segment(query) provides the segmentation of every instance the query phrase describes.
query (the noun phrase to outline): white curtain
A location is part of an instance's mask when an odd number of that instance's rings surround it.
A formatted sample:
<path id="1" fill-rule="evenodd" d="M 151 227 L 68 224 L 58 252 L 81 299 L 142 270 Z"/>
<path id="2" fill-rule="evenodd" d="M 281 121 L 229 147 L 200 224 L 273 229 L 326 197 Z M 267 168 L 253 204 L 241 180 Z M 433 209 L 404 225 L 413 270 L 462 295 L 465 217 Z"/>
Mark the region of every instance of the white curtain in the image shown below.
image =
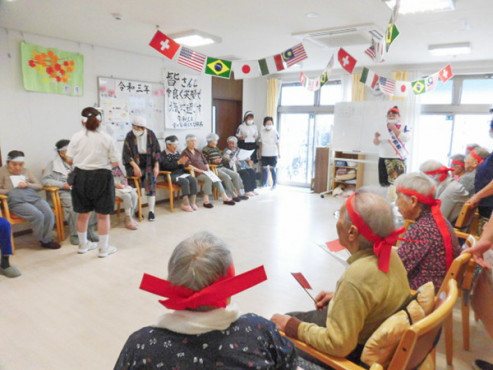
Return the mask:
<path id="1" fill-rule="evenodd" d="M 272 79 L 267 79 L 267 98 L 266 111 L 266 115 L 274 118 L 277 116 L 278 98 L 279 100 L 281 82 L 280 79 L 270 78 Z"/>

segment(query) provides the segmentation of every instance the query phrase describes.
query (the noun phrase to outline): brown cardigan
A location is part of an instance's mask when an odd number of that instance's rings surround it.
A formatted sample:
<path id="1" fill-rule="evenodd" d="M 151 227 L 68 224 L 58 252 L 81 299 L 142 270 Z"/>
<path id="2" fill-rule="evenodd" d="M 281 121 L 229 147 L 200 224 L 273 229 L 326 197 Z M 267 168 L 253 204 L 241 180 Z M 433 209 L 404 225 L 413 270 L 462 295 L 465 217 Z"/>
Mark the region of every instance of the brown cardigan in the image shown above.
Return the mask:
<path id="1" fill-rule="evenodd" d="M 4 167 L 0 167 L 0 193 L 5 195 L 9 193 L 8 192 L 14 188 L 12 182 L 10 178 L 11 174 L 9 172 L 7 166 L 2 166 Z M 24 168 L 20 174 L 26 176 L 26 182 L 28 183 L 28 187 L 37 190 L 42 190 L 42 185 L 36 177 L 32 173 L 32 172 Z"/>

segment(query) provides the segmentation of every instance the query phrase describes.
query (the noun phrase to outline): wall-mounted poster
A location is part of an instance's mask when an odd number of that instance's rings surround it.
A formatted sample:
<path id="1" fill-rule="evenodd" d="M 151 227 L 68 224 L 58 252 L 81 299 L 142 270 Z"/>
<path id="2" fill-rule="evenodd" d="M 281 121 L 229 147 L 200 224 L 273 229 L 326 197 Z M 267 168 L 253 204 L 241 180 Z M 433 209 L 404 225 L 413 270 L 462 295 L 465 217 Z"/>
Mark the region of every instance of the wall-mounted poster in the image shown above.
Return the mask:
<path id="1" fill-rule="evenodd" d="M 103 112 L 103 128 L 116 140 L 122 141 L 131 129 L 131 122 L 135 116 L 143 116 L 146 120 L 148 128 L 152 130 L 156 134 L 157 138 L 164 138 L 164 99 L 165 91 L 164 84 L 105 77 L 98 77 L 99 101 L 99 105 Z"/>
<path id="2" fill-rule="evenodd" d="M 201 76 L 191 75 L 178 72 L 168 71 L 164 71 L 163 75 L 166 93 L 165 98 L 166 103 L 165 107 L 166 111 L 166 128 L 173 129 L 187 129 L 200 128 L 204 127 L 203 117 L 202 94 L 202 85 Z"/>
<path id="3" fill-rule="evenodd" d="M 24 88 L 29 91 L 46 92 L 64 95 L 83 96 L 84 58 L 83 54 L 69 52 L 56 49 L 43 47 L 25 42 L 21 42 L 21 55 L 22 71 Z"/>

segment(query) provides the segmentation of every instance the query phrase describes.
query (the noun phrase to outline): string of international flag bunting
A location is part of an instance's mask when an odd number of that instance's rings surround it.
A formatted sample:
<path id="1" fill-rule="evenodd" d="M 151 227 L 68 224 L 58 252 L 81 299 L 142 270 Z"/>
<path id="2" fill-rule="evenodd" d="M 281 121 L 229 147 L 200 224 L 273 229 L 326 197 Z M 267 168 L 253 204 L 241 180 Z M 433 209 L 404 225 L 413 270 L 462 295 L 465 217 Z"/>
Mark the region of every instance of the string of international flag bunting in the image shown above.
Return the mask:
<path id="1" fill-rule="evenodd" d="M 233 71 L 235 79 L 255 78 L 279 72 L 292 66 L 308 58 L 302 42 L 278 54 L 257 60 L 238 60 L 232 61 L 210 57 L 179 44 L 169 37 L 158 30 L 149 45 L 171 60 L 175 61 L 179 64 L 198 72 L 229 79 Z M 453 77 L 451 66 L 447 65 L 438 71 L 424 78 L 413 81 L 400 81 L 381 76 L 364 66 L 359 81 L 373 90 L 380 89 L 385 95 L 404 97 L 411 93 L 418 95 L 434 89 L 440 80 L 444 83 Z M 383 38 L 378 39 L 374 37 L 369 48 L 365 50 L 365 54 L 377 63 L 384 63 L 384 56 L 389 50 L 391 44 L 400 33 L 395 24 L 397 17 L 399 0 L 397 2 Z M 331 75 L 334 64 L 334 55 L 332 55 L 326 67 L 317 78 L 310 78 L 302 71 L 300 75 L 300 82 L 307 89 L 311 91 L 317 90 L 327 83 Z M 337 51 L 337 59 L 342 68 L 351 75 L 358 61 L 342 48 Z"/>

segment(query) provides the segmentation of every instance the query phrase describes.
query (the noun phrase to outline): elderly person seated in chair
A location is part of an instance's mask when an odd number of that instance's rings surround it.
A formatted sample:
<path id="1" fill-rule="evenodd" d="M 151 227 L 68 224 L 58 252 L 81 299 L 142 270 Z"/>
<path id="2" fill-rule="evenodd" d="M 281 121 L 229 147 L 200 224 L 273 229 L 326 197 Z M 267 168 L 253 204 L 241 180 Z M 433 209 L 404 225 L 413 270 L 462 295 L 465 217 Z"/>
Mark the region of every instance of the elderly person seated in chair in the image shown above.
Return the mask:
<path id="1" fill-rule="evenodd" d="M 227 194 L 236 202 L 249 199 L 248 197 L 244 195 L 244 186 L 240 175 L 236 172 L 223 166 L 223 160 L 221 150 L 217 147 L 217 143 L 219 136 L 214 133 L 212 133 L 207 136 L 207 145 L 202 150 L 203 153 L 209 164 L 217 166 L 217 172 L 219 177 L 223 183 Z"/>
<path id="2" fill-rule="evenodd" d="M 198 181 L 202 181 L 204 183 L 203 190 L 204 194 L 203 205 L 206 208 L 213 208 L 213 204 L 210 202 L 209 197 L 212 192 L 212 187 L 214 186 L 218 189 L 218 193 L 222 198 L 225 205 L 235 205 L 235 202 L 228 197 L 223 187 L 220 179 L 211 172 L 206 159 L 200 150 L 195 148 L 197 140 L 195 135 L 190 134 L 186 136 L 186 144 L 187 146 L 182 153 L 182 157 L 186 157 L 185 166 L 189 166 L 194 172 Z"/>
<path id="3" fill-rule="evenodd" d="M 54 241 L 52 232 L 55 222 L 55 217 L 51 208 L 47 202 L 37 192 L 43 188 L 38 179 L 28 170 L 24 168 L 25 156 L 22 151 L 14 150 L 8 153 L 6 166 L 0 168 L 0 194 L 8 195 L 8 205 L 11 212 L 20 217 L 27 220 L 32 226 L 33 232 L 43 248 L 54 249 L 60 248 L 60 244 Z"/>
<path id="4" fill-rule="evenodd" d="M 411 173 L 399 176 L 395 184 L 397 192 L 396 204 L 404 219 L 415 221 L 408 226 L 403 236 L 403 240 L 398 249 L 398 253 L 407 271 L 411 288 L 415 290 L 428 281 L 432 281 L 436 289 L 439 289 L 448 269 L 453 261 L 460 253 L 460 248 L 458 240 L 449 221 L 442 214 L 440 208 L 440 200 L 435 197 L 435 182 L 422 173 Z"/>
<path id="5" fill-rule="evenodd" d="M 454 180 L 452 176 L 449 175 L 449 171 L 454 170 L 444 166 L 443 164 L 435 160 L 427 160 L 420 167 L 420 171 L 426 174 L 437 183 L 436 192 L 436 197 L 442 202 L 440 207 L 442 215 L 452 223 L 455 223 L 456 220 L 462 208 L 462 207 L 469 197 L 469 194 L 462 184 Z"/>
<path id="6" fill-rule="evenodd" d="M 475 194 L 475 184 L 476 170 L 479 165 L 487 158 L 490 153 L 485 149 L 478 146 L 471 150 L 465 159 L 465 174 L 458 180 L 464 187 L 471 197 Z"/>
<path id="7" fill-rule="evenodd" d="M 72 245 L 79 245 L 79 242 L 76 225 L 77 221 L 77 214 L 73 209 L 71 191 L 71 186 L 68 182 L 69 173 L 73 171 L 73 166 L 67 163 L 67 158 L 66 153 L 70 140 L 62 139 L 55 144 L 55 150 L 56 152 L 54 160 L 48 164 L 41 179 L 41 183 L 45 186 L 56 187 L 60 189 L 59 194 L 61 205 L 63 208 L 64 218 L 68 223 L 70 231 L 70 241 Z M 90 241 L 95 242 L 99 241 L 99 237 L 95 233 L 94 229 L 97 224 L 97 215 L 93 212 L 90 217 L 87 237 Z"/>
<path id="8" fill-rule="evenodd" d="M 240 176 L 244 186 L 245 195 L 250 197 L 259 194 L 255 190 L 257 186 L 256 183 L 256 175 L 255 171 L 251 166 L 252 162 L 250 158 L 240 160 L 238 157 L 240 150 L 237 146 L 238 139 L 234 136 L 230 136 L 227 140 L 227 148 L 223 152 L 223 162 L 225 166 L 232 170 L 236 170 L 236 171 Z"/>
<path id="9" fill-rule="evenodd" d="M 220 368 L 229 369 L 296 369 L 296 353 L 292 343 L 280 335 L 274 324 L 263 318 L 252 313 L 242 315 L 234 304 L 230 303 L 232 296 L 267 279 L 262 266 L 236 276 L 230 251 L 223 241 L 208 232 L 200 232 L 181 242 L 174 250 L 168 263 L 168 280 L 163 280 L 145 273 L 139 288 L 169 299 L 159 301 L 162 305 L 171 310 L 161 316 L 155 325 L 145 327 L 132 334 L 125 344 L 114 368 L 119 369 L 158 368 L 169 369 L 216 369 Z"/>
<path id="10" fill-rule="evenodd" d="M 399 309 L 410 295 L 410 290 L 405 269 L 399 257 L 392 249 L 400 230 L 395 230 L 394 218 L 391 206 L 385 199 L 371 192 L 360 189 L 355 193 L 342 205 L 337 223 L 337 231 L 340 243 L 352 254 L 348 260 L 349 266 L 339 280 L 335 292 L 322 292 L 315 298 L 317 311 L 302 313 L 293 313 L 293 316 L 276 314 L 270 319 L 289 336 L 300 340 L 323 352 L 333 356 L 346 357 L 358 363 L 364 344 L 374 331 L 389 317 Z"/>
<path id="11" fill-rule="evenodd" d="M 190 212 L 198 210 L 198 206 L 196 205 L 197 189 L 197 182 L 196 178 L 190 175 L 184 168 L 188 160 L 188 157 L 182 157 L 178 150 L 179 139 L 174 134 L 165 138 L 166 149 L 161 154 L 161 170 L 171 172 L 171 180 L 174 184 L 178 184 L 181 189 L 181 194 L 182 201 L 181 208 L 185 211 Z"/>

